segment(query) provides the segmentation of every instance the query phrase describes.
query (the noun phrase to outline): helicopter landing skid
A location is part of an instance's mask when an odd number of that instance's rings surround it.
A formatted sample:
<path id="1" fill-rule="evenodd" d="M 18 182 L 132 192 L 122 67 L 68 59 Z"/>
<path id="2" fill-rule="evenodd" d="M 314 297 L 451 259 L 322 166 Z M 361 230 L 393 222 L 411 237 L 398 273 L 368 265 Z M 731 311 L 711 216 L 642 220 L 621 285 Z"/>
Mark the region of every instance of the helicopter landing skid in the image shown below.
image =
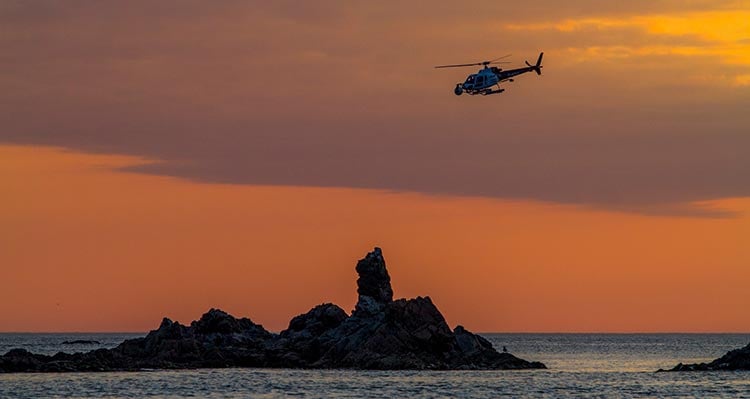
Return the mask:
<path id="1" fill-rule="evenodd" d="M 486 95 L 497 94 L 501 93 L 505 91 L 505 89 L 499 89 L 497 90 L 488 90 L 481 93 L 482 95 Z"/>

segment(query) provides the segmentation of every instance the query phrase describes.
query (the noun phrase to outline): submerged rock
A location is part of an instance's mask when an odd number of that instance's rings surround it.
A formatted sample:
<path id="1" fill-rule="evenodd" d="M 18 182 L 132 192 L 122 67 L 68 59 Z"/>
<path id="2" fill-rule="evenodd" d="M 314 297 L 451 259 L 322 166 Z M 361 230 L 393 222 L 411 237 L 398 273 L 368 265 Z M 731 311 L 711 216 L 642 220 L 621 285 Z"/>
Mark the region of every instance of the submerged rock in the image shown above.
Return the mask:
<path id="1" fill-rule="evenodd" d="M 680 363 L 670 370 L 658 370 L 661 371 L 725 371 L 746 370 L 750 370 L 750 343 L 748 345 L 742 348 L 733 350 L 728 352 L 723 356 L 709 363 L 687 364 Z"/>
<path id="2" fill-rule="evenodd" d="M 287 329 L 278 334 L 273 334 L 246 318 L 238 319 L 218 309 L 211 309 L 188 327 L 164 317 L 158 329 L 141 338 L 127 340 L 115 348 L 73 354 L 59 353 L 53 356 L 37 355 L 22 349 L 14 349 L 0 357 L 0 372 L 51 371 L 90 371 L 222 367 L 354 368 L 359 369 L 522 369 L 545 368 L 544 364 L 520 359 L 508 353 L 498 353 L 487 340 L 459 326 L 452 332 L 442 315 L 429 297 L 393 300 L 393 292 L 381 249 L 376 248 L 357 263 L 358 302 L 351 316 L 334 304 L 322 304 L 291 320 Z"/>

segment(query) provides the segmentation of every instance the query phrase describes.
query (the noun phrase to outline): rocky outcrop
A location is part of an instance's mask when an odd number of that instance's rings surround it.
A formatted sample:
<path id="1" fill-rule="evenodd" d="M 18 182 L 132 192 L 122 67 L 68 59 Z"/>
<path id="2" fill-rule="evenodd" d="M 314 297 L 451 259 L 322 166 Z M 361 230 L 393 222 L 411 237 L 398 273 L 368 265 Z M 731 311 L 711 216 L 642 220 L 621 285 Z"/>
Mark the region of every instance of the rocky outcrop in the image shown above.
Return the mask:
<path id="1" fill-rule="evenodd" d="M 186 368 L 246 366 L 264 366 L 264 348 L 267 341 L 273 339 L 274 335 L 267 331 L 261 326 L 246 318 L 237 319 L 219 309 L 211 309 L 197 321 L 193 321 L 188 327 L 164 317 L 159 328 L 151 332 L 144 338 L 125 341 L 111 351 L 133 361 L 126 362 L 125 369 L 140 368 Z"/>
<path id="2" fill-rule="evenodd" d="M 517 369 L 546 368 L 542 363 L 525 361 L 507 353 L 498 353 L 487 340 L 459 326 L 451 330 L 442 315 L 429 297 L 394 300 L 389 276 L 381 250 L 377 248 L 357 263 L 358 302 L 351 316 L 334 304 L 322 304 L 291 320 L 287 329 L 278 334 L 273 334 L 246 318 L 237 319 L 220 310 L 212 309 L 188 327 L 165 318 L 157 330 L 151 331 L 146 337 L 128 340 L 114 348 L 73 354 L 59 353 L 53 356 L 37 355 L 21 349 L 14 349 L 0 357 L 0 372 L 51 371 L 92 371 L 222 367 L 350 368 L 363 369 Z"/>
<path id="3" fill-rule="evenodd" d="M 15 349 L 0 357 L 0 372 L 39 371 L 93 371 L 225 367 L 239 366 L 258 367 L 265 365 L 265 343 L 274 338 L 273 335 L 247 318 L 237 319 L 220 310 L 211 309 L 198 320 L 193 322 L 188 327 L 164 317 L 158 329 L 152 331 L 145 337 L 125 341 L 113 349 L 100 349 L 84 353 L 67 354 L 62 352 L 52 356 L 32 354 L 22 349 Z"/>
<path id="4" fill-rule="evenodd" d="M 750 343 L 748 345 L 742 348 L 730 351 L 723 356 L 709 363 L 689 364 L 683 364 L 681 363 L 671 369 L 665 371 L 725 371 L 746 370 L 750 370 Z M 662 372 L 666 370 L 658 370 Z"/>

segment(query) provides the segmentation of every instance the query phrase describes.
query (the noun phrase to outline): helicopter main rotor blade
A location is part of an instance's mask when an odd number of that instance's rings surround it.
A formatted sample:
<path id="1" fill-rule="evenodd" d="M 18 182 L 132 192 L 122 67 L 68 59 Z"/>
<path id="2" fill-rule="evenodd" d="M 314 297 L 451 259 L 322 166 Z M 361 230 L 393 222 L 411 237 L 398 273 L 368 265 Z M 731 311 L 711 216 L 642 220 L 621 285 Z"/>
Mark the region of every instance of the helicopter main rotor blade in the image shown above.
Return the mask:
<path id="1" fill-rule="evenodd" d="M 476 66 L 483 65 L 483 63 L 470 63 L 466 64 L 458 64 L 446 65 L 436 66 L 433 68 L 444 68 L 459 67 Z"/>
<path id="2" fill-rule="evenodd" d="M 488 63 L 494 63 L 494 62 L 511 56 L 513 54 L 507 54 L 505 55 L 492 60 L 488 61 Z"/>
<path id="3" fill-rule="evenodd" d="M 513 54 L 508 54 L 501 57 L 491 60 L 480 62 L 461 64 L 455 64 L 435 66 L 434 68 L 447 68 L 458 67 L 479 66 L 484 66 L 492 64 L 510 63 L 508 62 L 497 62 L 500 60 L 511 56 Z"/>

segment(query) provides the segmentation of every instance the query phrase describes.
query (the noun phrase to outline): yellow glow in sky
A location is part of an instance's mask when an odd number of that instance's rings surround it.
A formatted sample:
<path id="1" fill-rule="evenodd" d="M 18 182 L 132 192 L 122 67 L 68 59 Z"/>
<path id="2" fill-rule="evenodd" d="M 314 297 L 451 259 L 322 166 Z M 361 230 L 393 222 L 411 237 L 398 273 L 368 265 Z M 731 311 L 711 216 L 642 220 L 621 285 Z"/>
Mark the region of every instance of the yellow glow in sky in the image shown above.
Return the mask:
<path id="1" fill-rule="evenodd" d="M 750 10 L 735 10 L 733 11 L 714 11 L 621 17 L 607 17 L 570 19 L 554 22 L 504 25 L 504 29 L 524 31 L 525 30 L 556 30 L 562 32 L 590 31 L 593 35 L 598 31 L 605 31 L 611 29 L 625 29 L 630 28 L 639 29 L 655 37 L 665 36 L 693 38 L 694 44 L 688 45 L 682 44 L 656 45 L 645 42 L 640 44 L 626 43 L 620 44 L 618 51 L 611 51 L 621 56 L 636 55 L 666 54 L 708 56 L 716 56 L 728 63 L 750 65 Z M 624 46 L 626 51 L 622 51 Z"/>

